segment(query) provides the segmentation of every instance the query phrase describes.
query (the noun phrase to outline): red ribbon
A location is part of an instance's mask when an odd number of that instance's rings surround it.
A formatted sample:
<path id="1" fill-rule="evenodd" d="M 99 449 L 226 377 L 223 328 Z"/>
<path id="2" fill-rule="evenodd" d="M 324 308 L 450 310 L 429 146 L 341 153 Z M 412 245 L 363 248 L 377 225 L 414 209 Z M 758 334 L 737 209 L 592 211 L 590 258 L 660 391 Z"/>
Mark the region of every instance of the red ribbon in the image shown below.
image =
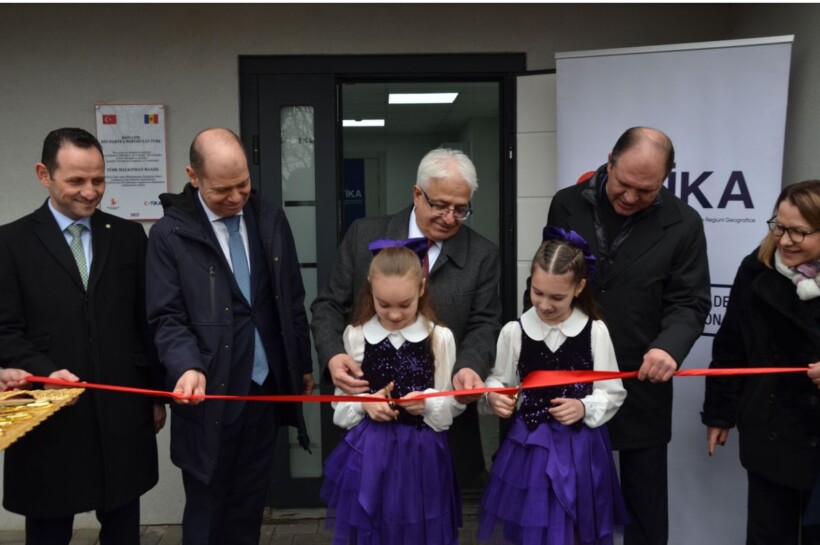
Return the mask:
<path id="1" fill-rule="evenodd" d="M 73 382 L 45 377 L 29 376 L 25 381 L 65 387 L 95 389 L 171 398 L 181 400 L 206 399 L 283 402 L 380 402 L 394 401 L 397 403 L 410 402 L 421 399 L 449 396 L 473 396 L 491 392 L 509 395 L 518 393 L 519 387 L 482 388 L 424 393 L 407 400 L 386 398 L 369 395 L 281 395 L 237 396 L 208 394 L 201 396 L 185 396 L 171 392 L 138 388 L 81 382 Z M 525 378 L 519 389 L 526 389 L 592 382 L 603 380 L 634 378 L 638 376 L 638 372 L 602 371 L 533 371 Z M 727 376 L 807 372 L 809 367 L 780 368 L 776 367 L 764 368 L 692 369 L 677 371 L 673 376 Z"/>

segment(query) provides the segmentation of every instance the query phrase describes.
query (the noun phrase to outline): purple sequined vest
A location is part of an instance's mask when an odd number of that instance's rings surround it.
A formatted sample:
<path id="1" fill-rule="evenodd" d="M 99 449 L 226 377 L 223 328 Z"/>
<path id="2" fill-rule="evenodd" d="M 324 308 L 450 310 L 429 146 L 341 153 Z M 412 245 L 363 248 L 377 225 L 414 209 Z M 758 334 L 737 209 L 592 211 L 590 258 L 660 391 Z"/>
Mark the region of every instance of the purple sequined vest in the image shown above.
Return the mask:
<path id="1" fill-rule="evenodd" d="M 387 337 L 376 345 L 365 341 L 364 357 L 362 364 L 363 378 L 370 383 L 370 393 L 374 393 L 383 388 L 392 381 L 394 385 L 392 397 L 399 398 L 413 391 L 421 391 L 434 386 L 434 361 L 431 354 L 430 343 L 431 335 L 422 341 L 416 343 L 405 340 L 400 348 L 396 349 Z M 398 422 L 419 427 L 424 425 L 422 415 L 410 415 L 399 406 L 399 417 Z"/>
<path id="2" fill-rule="evenodd" d="M 588 320 L 583 330 L 576 337 L 568 337 L 556 352 L 552 352 L 542 340 L 531 339 L 524 331 L 519 318 L 522 338 L 520 355 L 517 370 L 522 381 L 530 372 L 538 370 L 593 370 L 591 343 L 591 328 L 592 320 Z M 552 407 L 551 400 L 557 398 L 571 398 L 580 399 L 592 393 L 592 383 L 583 383 L 560 386 L 529 389 L 522 391 L 522 402 L 519 408 L 519 418 L 523 419 L 529 429 L 533 430 L 540 424 L 554 419 L 547 409 Z"/>

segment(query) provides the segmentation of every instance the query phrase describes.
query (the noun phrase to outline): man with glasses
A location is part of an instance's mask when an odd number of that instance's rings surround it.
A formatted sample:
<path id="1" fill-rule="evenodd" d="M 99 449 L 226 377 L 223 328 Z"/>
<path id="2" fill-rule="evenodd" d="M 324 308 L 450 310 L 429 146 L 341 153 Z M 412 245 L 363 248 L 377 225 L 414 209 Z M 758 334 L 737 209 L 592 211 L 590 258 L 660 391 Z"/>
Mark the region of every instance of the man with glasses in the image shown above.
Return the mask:
<path id="1" fill-rule="evenodd" d="M 416 183 L 412 189 L 414 204 L 395 214 L 377 218 L 363 218 L 353 223 L 340 244 L 329 281 L 312 305 L 312 329 L 320 363 L 326 366 L 334 384 L 348 393 L 360 393 L 370 391 L 358 364 L 345 353 L 342 340 L 346 320 L 366 279 L 371 258 L 368 243 L 379 238 L 400 239 L 426 237 L 430 245 L 426 261 L 428 273 L 427 286 L 431 294 L 434 307 L 442 323 L 452 330 L 458 346 L 453 381 L 455 389 L 481 388 L 494 359 L 496 341 L 500 327 L 500 304 L 498 296 L 500 273 L 498 247 L 462 223 L 472 213 L 471 198 L 478 186 L 475 166 L 466 155 L 457 150 L 437 149 L 426 154 L 419 165 Z M 459 483 L 468 488 L 484 469 L 484 464 L 475 405 L 471 404 L 449 429 Z M 472 402 L 480 396 L 466 396 L 458 399 L 464 403 Z"/>
<path id="2" fill-rule="evenodd" d="M 664 187 L 663 182 L 674 165 L 674 148 L 668 136 L 658 130 L 635 126 L 621 135 L 605 163 L 587 180 L 558 192 L 551 203 L 547 225 L 576 230 L 588 241 L 597 259 L 596 273 L 589 282 L 610 331 L 620 370 L 638 372 L 638 380 L 623 381 L 628 393 L 625 403 L 608 425 L 614 450 L 619 450 L 620 476 L 631 523 L 625 528 L 624 545 L 666 545 L 668 537 L 667 446 L 671 439 L 672 385 L 670 380 L 702 332 L 710 306 L 710 281 L 703 224 L 697 212 Z"/>

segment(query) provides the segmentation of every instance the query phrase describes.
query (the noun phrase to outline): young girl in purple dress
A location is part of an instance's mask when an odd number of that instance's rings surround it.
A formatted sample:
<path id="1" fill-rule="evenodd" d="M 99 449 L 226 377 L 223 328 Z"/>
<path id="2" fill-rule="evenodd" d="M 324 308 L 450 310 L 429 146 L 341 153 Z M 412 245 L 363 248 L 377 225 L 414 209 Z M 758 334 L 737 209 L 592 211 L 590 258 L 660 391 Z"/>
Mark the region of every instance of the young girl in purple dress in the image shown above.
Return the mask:
<path id="1" fill-rule="evenodd" d="M 334 423 L 348 430 L 325 464 L 325 477 L 320 496 L 328 505 L 327 526 L 333 525 L 333 545 L 419 545 L 446 545 L 458 543 L 458 529 L 461 525 L 461 507 L 446 430 L 464 407 L 449 396 L 400 403 L 374 402 L 342 402 L 334 404 Z M 370 395 L 409 400 L 424 392 L 452 390 L 451 376 L 456 354 L 454 337 L 450 330 L 436 323 L 427 298 L 421 264 L 428 242 L 424 238 L 405 241 L 380 240 L 370 244 L 370 249 L 376 253 L 371 263 L 367 281 L 351 321 L 344 333 L 344 350 L 358 362 L 370 387 Z"/>
<path id="2" fill-rule="evenodd" d="M 483 412 L 490 411 L 502 418 L 513 418 L 510 431 L 494 457 L 490 480 L 484 494 L 478 534 L 479 540 L 502 537 L 505 541 L 519 545 L 612 545 L 614 532 L 626 522 L 626 513 L 614 464 L 608 434 L 603 424 L 612 418 L 627 396 L 620 379 L 591 383 L 521 390 L 520 398 L 489 392 L 481 403 Z M 485 384 L 489 387 L 514 386 L 535 370 L 618 370 L 614 350 L 606 326 L 601 320 L 590 291 L 584 289 L 594 268 L 594 259 L 585 241 L 576 232 L 546 227 L 543 241 L 533 260 L 530 296 L 533 306 L 517 320 L 507 323 L 500 333 L 495 364 Z M 501 532 L 494 531 L 497 523 L 501 523 Z"/>

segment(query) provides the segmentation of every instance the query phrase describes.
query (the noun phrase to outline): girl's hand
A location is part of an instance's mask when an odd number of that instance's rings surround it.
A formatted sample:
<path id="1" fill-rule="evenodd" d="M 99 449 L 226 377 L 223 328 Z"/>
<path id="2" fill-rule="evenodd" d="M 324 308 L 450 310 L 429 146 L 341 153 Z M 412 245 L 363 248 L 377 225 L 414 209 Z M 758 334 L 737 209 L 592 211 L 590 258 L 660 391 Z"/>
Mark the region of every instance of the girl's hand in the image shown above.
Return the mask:
<path id="1" fill-rule="evenodd" d="M 560 423 L 564 425 L 571 425 L 581 420 L 585 415 L 585 406 L 581 400 L 572 398 L 557 398 L 550 401 L 554 406 L 549 409 L 549 413 Z"/>
<path id="2" fill-rule="evenodd" d="M 418 415 L 422 414 L 425 408 L 425 399 L 419 400 L 407 403 L 402 403 L 401 405 L 409 414 L 414 415 Z M 400 399 L 404 400 L 411 399 L 416 397 L 423 392 L 418 391 L 414 391 L 416 392 L 411 392 Z"/>
<path id="3" fill-rule="evenodd" d="M 487 394 L 487 403 L 495 415 L 501 418 L 509 418 L 514 412 L 517 401 L 517 399 L 512 396 L 491 392 Z"/>
<path id="4" fill-rule="evenodd" d="M 362 402 L 362 408 L 371 419 L 380 422 L 386 422 L 398 419 L 398 411 L 394 408 L 392 403 L 384 402 Z M 386 398 L 390 398 L 390 393 L 393 389 L 395 383 L 391 382 L 384 388 L 373 394 L 375 396 L 382 396 Z"/>

